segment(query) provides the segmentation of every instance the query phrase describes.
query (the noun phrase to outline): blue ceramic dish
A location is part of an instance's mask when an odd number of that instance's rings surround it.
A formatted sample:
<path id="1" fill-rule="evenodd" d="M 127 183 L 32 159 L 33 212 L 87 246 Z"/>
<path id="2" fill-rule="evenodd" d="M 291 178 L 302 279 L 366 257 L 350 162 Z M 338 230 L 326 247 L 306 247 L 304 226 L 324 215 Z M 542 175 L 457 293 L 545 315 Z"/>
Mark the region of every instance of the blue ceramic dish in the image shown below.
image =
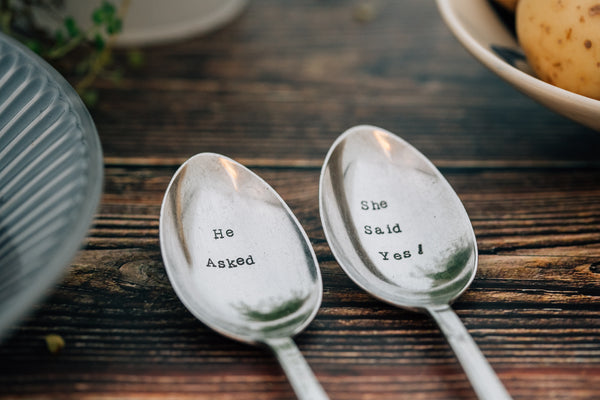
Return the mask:
<path id="1" fill-rule="evenodd" d="M 92 119 L 78 95 L 62 76 L 38 56 L 11 38 L 0 33 L 0 338 L 8 332 L 56 282 L 79 249 L 95 214 L 102 191 L 103 166 L 101 145 Z"/>

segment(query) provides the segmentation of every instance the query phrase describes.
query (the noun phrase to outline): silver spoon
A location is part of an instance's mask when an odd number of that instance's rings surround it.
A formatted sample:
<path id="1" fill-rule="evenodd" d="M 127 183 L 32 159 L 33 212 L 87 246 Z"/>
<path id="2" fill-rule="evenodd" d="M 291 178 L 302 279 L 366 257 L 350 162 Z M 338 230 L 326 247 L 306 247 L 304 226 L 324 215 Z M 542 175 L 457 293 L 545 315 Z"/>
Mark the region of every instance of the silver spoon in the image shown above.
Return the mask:
<path id="1" fill-rule="evenodd" d="M 187 160 L 174 175 L 165 194 L 160 213 L 160 244 L 166 270 L 175 292 L 190 312 L 208 326 L 226 336 L 251 344 L 265 344 L 274 352 L 298 397 L 302 399 L 327 399 L 325 393 L 291 338 L 309 324 L 320 306 L 322 294 L 322 282 L 317 260 L 306 234 L 291 211 L 278 194 L 263 180 L 244 166 L 224 156 L 212 153 L 201 153 Z"/>
<path id="2" fill-rule="evenodd" d="M 389 132 L 373 126 L 358 126 L 348 130 L 337 139 L 326 156 L 320 179 L 320 213 L 325 236 L 336 259 L 342 268 L 357 285 L 378 298 L 394 305 L 410 309 L 426 311 L 436 320 L 459 359 L 477 395 L 482 399 L 510 399 L 509 395 L 464 326 L 449 305 L 455 299 L 469 286 L 475 275 L 477 264 L 477 252 L 475 236 L 467 214 L 458 197 L 441 174 L 427 158 L 406 142 Z"/>

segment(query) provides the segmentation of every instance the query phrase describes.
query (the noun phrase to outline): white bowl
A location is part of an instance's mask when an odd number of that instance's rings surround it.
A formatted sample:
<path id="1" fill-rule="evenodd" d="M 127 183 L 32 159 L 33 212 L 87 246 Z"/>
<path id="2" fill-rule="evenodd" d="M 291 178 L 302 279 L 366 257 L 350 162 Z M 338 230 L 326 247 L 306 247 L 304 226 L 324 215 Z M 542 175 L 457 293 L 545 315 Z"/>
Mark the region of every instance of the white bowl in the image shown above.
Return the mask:
<path id="1" fill-rule="evenodd" d="M 94 123 L 77 94 L 63 78 L 42 59 L 11 38 L 0 33 L 0 337 L 8 331 L 48 290 L 55 283 L 80 247 L 90 225 L 100 199 L 103 173 L 102 151 Z"/>
<path id="2" fill-rule="evenodd" d="M 600 101 L 570 92 L 547 83 L 535 77 L 531 69 L 527 64 L 524 56 L 514 35 L 488 0 L 437 0 L 438 9 L 449 28 L 465 48 L 476 58 L 492 71 L 527 95 L 556 112 L 593 129 L 600 131 Z"/>
<path id="3" fill-rule="evenodd" d="M 246 7 L 248 0 L 134 0 L 129 3 L 123 22 L 123 29 L 116 39 L 116 44 L 122 46 L 142 46 L 168 43 L 185 38 L 210 32 L 224 25 L 238 16 Z M 53 34 L 62 23 L 64 17 L 69 16 L 74 18 L 83 29 L 88 29 L 93 25 L 90 16 L 96 8 L 100 6 L 104 0 L 63 0 L 58 8 L 61 18 L 57 18 L 56 10 L 39 7 L 32 10 L 37 24 L 45 29 L 48 33 Z M 123 0 L 116 0 L 111 2 L 120 8 Z"/>

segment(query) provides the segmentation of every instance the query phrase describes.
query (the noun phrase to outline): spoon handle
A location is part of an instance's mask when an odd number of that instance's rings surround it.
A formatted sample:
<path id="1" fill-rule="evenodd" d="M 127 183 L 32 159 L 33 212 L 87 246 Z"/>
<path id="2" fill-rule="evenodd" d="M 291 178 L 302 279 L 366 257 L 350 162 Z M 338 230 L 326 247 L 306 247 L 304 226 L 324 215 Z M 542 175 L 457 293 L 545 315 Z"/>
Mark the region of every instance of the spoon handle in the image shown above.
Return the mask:
<path id="1" fill-rule="evenodd" d="M 266 340 L 265 344 L 269 346 L 276 356 L 289 380 L 290 383 L 298 399 L 305 400 L 327 400 L 328 396 L 320 385 L 310 367 L 291 338 L 272 338 Z"/>
<path id="2" fill-rule="evenodd" d="M 426 309 L 435 320 L 444 334 L 455 353 L 471 383 L 479 399 L 507 400 L 511 398 L 503 385 L 469 333 L 459 318 L 449 305 L 439 307 Z"/>

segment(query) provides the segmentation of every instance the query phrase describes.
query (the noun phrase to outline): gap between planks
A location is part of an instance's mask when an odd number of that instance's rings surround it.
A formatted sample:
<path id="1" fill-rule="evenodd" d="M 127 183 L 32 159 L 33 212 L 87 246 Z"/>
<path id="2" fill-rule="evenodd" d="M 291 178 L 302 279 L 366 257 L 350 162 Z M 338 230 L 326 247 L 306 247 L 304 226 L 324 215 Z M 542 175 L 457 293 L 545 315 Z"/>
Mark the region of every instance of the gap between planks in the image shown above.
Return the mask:
<path id="1" fill-rule="evenodd" d="M 600 161 L 596 162 L 589 161 L 549 160 L 460 160 L 432 159 L 435 166 L 442 169 L 448 168 L 461 169 L 561 169 L 584 168 L 600 168 Z M 106 167 L 126 166 L 135 167 L 175 167 L 184 163 L 188 157 L 125 157 L 105 156 L 104 161 Z M 321 168 L 323 160 L 317 159 L 290 159 L 231 157 L 238 162 L 248 167 L 279 168 Z"/>

